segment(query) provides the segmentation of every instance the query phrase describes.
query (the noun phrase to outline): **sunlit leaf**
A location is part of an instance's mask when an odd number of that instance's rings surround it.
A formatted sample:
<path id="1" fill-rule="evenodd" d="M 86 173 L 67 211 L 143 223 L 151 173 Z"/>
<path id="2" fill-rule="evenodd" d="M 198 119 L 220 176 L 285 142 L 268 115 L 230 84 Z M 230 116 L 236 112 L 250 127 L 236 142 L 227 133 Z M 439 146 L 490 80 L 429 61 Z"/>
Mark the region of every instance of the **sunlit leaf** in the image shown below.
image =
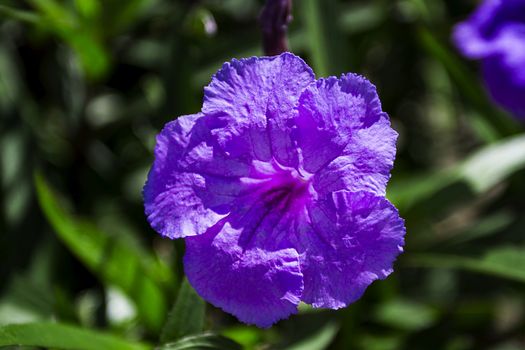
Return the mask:
<path id="1" fill-rule="evenodd" d="M 62 34 L 63 37 L 78 55 L 84 69 L 89 77 L 98 78 L 104 75 L 109 67 L 110 61 L 109 54 L 99 40 L 87 34 L 80 32 L 67 32 Z"/>
<path id="2" fill-rule="evenodd" d="M 70 350 L 100 350 L 104 349 L 127 350 L 144 350 L 152 348 L 143 344 L 129 342 L 111 335 L 106 334 L 67 325 L 48 323 L 32 323 L 28 324 L 9 325 L 0 327 L 0 346 L 34 346 Z"/>
<path id="3" fill-rule="evenodd" d="M 75 0 L 75 4 L 77 9 L 84 17 L 89 18 L 94 18 L 100 13 L 101 7 L 101 2 L 98 0 Z"/>
<path id="4" fill-rule="evenodd" d="M 64 29 L 71 28 L 75 25 L 76 21 L 75 15 L 63 4 L 55 0 L 31 0 L 31 2 L 35 8 L 39 10 L 46 18 L 49 22 L 46 24 L 51 24 L 58 28 Z"/>
<path id="5" fill-rule="evenodd" d="M 471 157 L 462 165 L 461 169 L 462 175 L 475 191 L 479 193 L 483 192 L 489 189 L 506 178 L 517 170 L 525 167 L 525 136 L 521 135 L 506 140 L 500 143 L 492 145 L 482 149 Z"/>
<path id="6" fill-rule="evenodd" d="M 258 328 L 249 326 L 244 326 L 238 325 L 224 330 L 221 334 L 229 338 L 242 345 L 245 350 L 250 350 L 256 347 L 257 343 L 260 342 L 262 335 L 264 331 Z"/>
<path id="7" fill-rule="evenodd" d="M 518 170 L 525 168 L 525 136 L 521 135 L 505 139 L 494 144 L 489 145 L 475 152 L 464 161 L 448 168 L 431 173 L 419 175 L 415 175 L 402 179 L 393 178 L 388 190 L 388 198 L 401 208 L 406 209 L 411 207 L 420 201 L 425 200 L 446 187 L 458 181 L 465 181 L 475 193 L 483 193 L 504 180 Z"/>

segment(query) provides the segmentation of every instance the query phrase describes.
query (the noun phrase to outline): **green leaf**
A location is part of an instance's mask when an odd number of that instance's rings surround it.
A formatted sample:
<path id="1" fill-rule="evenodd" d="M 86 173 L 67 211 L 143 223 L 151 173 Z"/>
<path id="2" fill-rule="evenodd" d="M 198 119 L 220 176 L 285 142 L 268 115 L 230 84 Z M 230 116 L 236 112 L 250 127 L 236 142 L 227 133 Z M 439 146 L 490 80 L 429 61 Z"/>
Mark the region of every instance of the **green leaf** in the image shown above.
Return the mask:
<path id="1" fill-rule="evenodd" d="M 490 251 L 484 258 L 481 265 L 487 270 L 500 271 L 500 273 L 519 279 L 525 282 L 525 248 L 520 248 L 512 246 L 507 247 L 501 247 Z"/>
<path id="2" fill-rule="evenodd" d="M 358 341 L 360 345 L 359 349 L 374 350 L 396 350 L 403 349 L 402 345 L 404 340 L 402 334 L 382 335 L 375 333 L 372 334 L 366 334 L 362 335 Z"/>
<path id="3" fill-rule="evenodd" d="M 84 70 L 90 78 L 99 78 L 105 74 L 109 68 L 110 62 L 110 56 L 103 43 L 103 38 L 98 34 L 99 27 L 90 25 L 94 22 L 88 21 L 82 21 L 79 15 L 70 8 L 63 4 L 55 0 L 31 0 L 31 3 L 39 13 L 42 20 L 38 28 L 50 32 L 61 38 L 64 42 L 68 44 L 78 56 Z"/>
<path id="4" fill-rule="evenodd" d="M 27 324 L 8 325 L 0 328 L 0 346 L 34 346 L 50 348 L 73 350 L 103 350 L 107 349 L 122 350 L 144 350 L 152 348 L 144 344 L 136 343 L 131 343 L 117 337 L 110 335 L 67 325 L 50 323 L 33 323 Z"/>
<path id="5" fill-rule="evenodd" d="M 264 330 L 260 329 L 256 327 L 243 325 L 237 325 L 230 328 L 224 330 L 220 333 L 228 338 L 229 338 L 242 345 L 244 349 L 249 349 L 251 350 L 257 348 L 257 344 L 260 343 L 264 334 Z"/>
<path id="6" fill-rule="evenodd" d="M 40 24 L 41 19 L 38 15 L 34 13 L 29 11 L 21 10 L 3 5 L 0 5 L 0 16 L 4 16 L 16 20 L 33 24 Z"/>
<path id="7" fill-rule="evenodd" d="M 407 209 L 421 201 L 426 199 L 455 182 L 462 181 L 466 182 L 475 193 L 483 193 L 513 174 L 517 170 L 525 168 L 525 136 L 521 135 L 503 139 L 498 143 L 487 146 L 476 152 L 460 163 L 443 170 L 421 175 L 415 175 L 402 179 L 394 178 L 388 190 L 388 198 L 402 210 Z"/>
<path id="8" fill-rule="evenodd" d="M 83 17 L 92 19 L 97 17 L 96 16 L 100 13 L 101 7 L 101 2 L 98 0 L 75 0 L 75 4 L 78 11 Z"/>
<path id="9" fill-rule="evenodd" d="M 194 336 L 184 338 L 174 343 L 166 344 L 162 346 L 157 348 L 157 350 L 242 350 L 241 346 L 235 342 L 227 338 L 221 336 L 210 334 L 206 334 L 202 335 Z"/>
<path id="10" fill-rule="evenodd" d="M 453 167 L 451 168 L 425 174 L 412 175 L 402 179 L 394 177 L 388 188 L 387 196 L 400 210 L 404 210 L 408 209 L 419 202 L 428 198 L 439 191 L 459 180 L 457 168 Z"/>
<path id="11" fill-rule="evenodd" d="M 403 260 L 411 266 L 418 267 L 449 268 L 460 269 L 499 277 L 525 283 L 525 248 L 511 247 L 501 247 L 490 250 L 482 259 L 444 254 L 425 254 L 427 253 L 407 255 Z"/>
<path id="12" fill-rule="evenodd" d="M 380 304 L 374 315 L 374 319 L 379 322 L 395 329 L 399 329 L 409 331 L 418 331 L 426 328 L 432 325 L 437 320 L 438 314 L 434 309 L 426 305 L 405 300 L 394 300 Z"/>
<path id="13" fill-rule="evenodd" d="M 168 269 L 156 259 L 121 237 L 108 234 L 99 230 L 91 223 L 74 218 L 60 203 L 41 175 L 35 174 L 35 182 L 39 203 L 45 215 L 61 240 L 86 266 L 106 284 L 117 286 L 135 302 L 139 313 L 147 327 L 154 331 L 159 331 L 162 325 L 166 308 L 166 300 L 162 286 L 168 287 L 173 283 Z"/>
<path id="14" fill-rule="evenodd" d="M 202 332 L 204 323 L 205 311 L 205 303 L 194 290 L 185 278 L 179 290 L 176 301 L 164 327 L 160 339 L 161 343 L 165 343 L 176 340 L 182 337 Z"/>
<path id="15" fill-rule="evenodd" d="M 108 70 L 110 63 L 110 58 L 109 54 L 98 38 L 83 32 L 78 31 L 76 32 L 63 32 L 60 34 L 76 53 L 80 60 L 82 67 L 89 77 L 94 79 L 102 77 Z"/>
<path id="16" fill-rule="evenodd" d="M 76 23 L 76 19 L 73 13 L 65 6 L 59 2 L 55 0 L 30 0 L 30 2 L 38 11 L 44 15 L 49 22 L 48 24 L 50 24 L 57 28 L 67 29 L 73 27 Z"/>
<path id="17" fill-rule="evenodd" d="M 505 229 L 516 220 L 515 215 L 505 210 L 495 212 L 485 216 L 477 221 L 470 227 L 465 230 L 463 230 L 450 237 L 444 237 L 450 241 L 447 243 L 453 245 L 458 244 L 462 244 L 502 232 Z"/>
<path id="18" fill-rule="evenodd" d="M 292 345 L 285 350 L 322 350 L 327 349 L 334 339 L 339 329 L 339 325 L 334 322 L 330 322 L 316 332 L 310 336 L 303 339 L 299 342 Z"/>

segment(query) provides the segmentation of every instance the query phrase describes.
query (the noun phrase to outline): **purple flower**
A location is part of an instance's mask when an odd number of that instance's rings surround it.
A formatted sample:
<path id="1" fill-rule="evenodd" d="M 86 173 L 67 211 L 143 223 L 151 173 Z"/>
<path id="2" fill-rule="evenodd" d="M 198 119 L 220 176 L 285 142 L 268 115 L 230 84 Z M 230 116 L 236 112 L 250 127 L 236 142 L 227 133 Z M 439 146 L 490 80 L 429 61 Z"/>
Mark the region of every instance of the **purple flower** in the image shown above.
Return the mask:
<path id="1" fill-rule="evenodd" d="M 456 27 L 454 34 L 454 41 L 465 56 L 482 61 L 482 68 L 487 87 L 494 100 L 513 113 L 518 117 L 525 119 L 525 0 L 485 0 L 483 4 L 473 13 L 469 19 Z"/>
<path id="2" fill-rule="evenodd" d="M 405 228 L 396 208 L 385 199 L 385 190 L 395 155 L 396 132 L 391 128 L 388 116 L 383 112 L 374 86 L 365 78 L 352 74 L 316 80 L 312 71 L 301 58 L 285 52 L 279 56 L 233 60 L 219 70 L 204 91 L 202 113 L 181 117 L 167 124 L 157 139 L 154 162 L 144 189 L 146 214 L 152 227 L 161 234 L 170 238 L 186 237 L 185 271 L 191 284 L 204 299 L 245 321 L 265 328 L 295 312 L 300 301 L 322 308 L 341 308 L 359 299 L 369 284 L 390 274 L 394 260 L 402 250 Z"/>

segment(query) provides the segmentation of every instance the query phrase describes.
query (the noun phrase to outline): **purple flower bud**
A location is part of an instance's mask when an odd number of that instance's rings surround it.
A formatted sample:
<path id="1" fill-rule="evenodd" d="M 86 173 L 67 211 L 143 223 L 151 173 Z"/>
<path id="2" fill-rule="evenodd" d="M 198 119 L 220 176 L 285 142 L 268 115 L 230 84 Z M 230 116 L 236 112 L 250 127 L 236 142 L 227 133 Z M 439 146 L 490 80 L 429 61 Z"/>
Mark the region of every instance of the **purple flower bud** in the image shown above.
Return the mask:
<path id="1" fill-rule="evenodd" d="M 469 58 L 481 60 L 484 78 L 488 89 L 494 100 L 519 118 L 525 119 L 525 0 L 485 0 L 483 4 L 464 22 L 456 27 L 453 35 L 454 41 L 463 54 Z"/>
<path id="2" fill-rule="evenodd" d="M 292 19 L 291 11 L 292 9 L 292 0 L 267 0 L 266 4 L 261 13 L 260 18 L 260 22 L 263 35 L 263 46 L 265 54 L 271 56 L 280 54 L 284 52 L 288 51 L 288 44 L 286 36 L 288 25 Z"/>
<path id="3" fill-rule="evenodd" d="M 195 290 L 207 301 L 238 317 L 241 321 L 267 327 L 297 311 L 298 304 L 302 301 L 318 308 L 342 308 L 357 300 L 374 280 L 386 278 L 392 271 L 393 263 L 404 243 L 405 226 L 396 209 L 384 196 L 395 156 L 397 133 L 391 128 L 388 115 L 383 111 L 375 87 L 363 77 L 353 74 L 316 80 L 312 71 L 301 58 L 285 52 L 279 56 L 236 60 L 224 64 L 204 91 L 204 101 L 201 113 L 181 117 L 167 124 L 157 138 L 154 162 L 144 189 L 145 210 L 150 225 L 162 235 L 173 239 L 186 237 L 185 273 Z"/>

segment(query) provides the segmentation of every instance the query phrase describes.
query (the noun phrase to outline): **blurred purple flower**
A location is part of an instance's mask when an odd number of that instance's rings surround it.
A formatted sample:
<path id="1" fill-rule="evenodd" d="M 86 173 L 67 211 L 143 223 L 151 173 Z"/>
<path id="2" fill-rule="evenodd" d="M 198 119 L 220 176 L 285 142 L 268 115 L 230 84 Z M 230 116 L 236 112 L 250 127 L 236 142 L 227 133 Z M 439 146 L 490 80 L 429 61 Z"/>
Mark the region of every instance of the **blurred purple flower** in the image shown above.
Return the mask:
<path id="1" fill-rule="evenodd" d="M 388 115 L 382 111 L 375 87 L 363 77 L 353 74 L 316 80 L 312 71 L 301 58 L 285 52 L 279 56 L 235 60 L 224 64 L 204 91 L 202 113 L 181 117 L 167 124 L 157 139 L 154 162 L 144 189 L 145 210 L 150 224 L 159 233 L 172 239 L 186 237 L 185 271 L 191 284 L 204 299 L 245 321 L 265 328 L 295 312 L 300 301 L 324 308 L 341 308 L 359 299 L 369 284 L 390 274 L 394 260 L 403 249 L 405 229 L 396 209 L 384 196 L 395 156 L 396 133 L 390 126 Z"/>
<path id="2" fill-rule="evenodd" d="M 495 101 L 520 118 L 525 119 L 525 0 L 485 0 L 483 4 L 472 14 L 470 18 L 456 27 L 453 36 L 455 43 L 466 57 L 481 60 L 483 73 L 488 89 Z"/>

